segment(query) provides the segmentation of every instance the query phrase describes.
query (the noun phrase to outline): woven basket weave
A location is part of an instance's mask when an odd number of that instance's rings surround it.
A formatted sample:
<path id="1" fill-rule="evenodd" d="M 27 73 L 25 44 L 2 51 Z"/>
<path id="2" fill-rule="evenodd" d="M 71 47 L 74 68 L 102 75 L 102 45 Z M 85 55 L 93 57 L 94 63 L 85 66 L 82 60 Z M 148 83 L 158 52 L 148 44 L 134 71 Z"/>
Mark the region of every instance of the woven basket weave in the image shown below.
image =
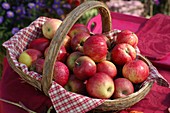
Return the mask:
<path id="1" fill-rule="evenodd" d="M 101 2 L 95 1 L 87 1 L 82 4 L 74 9 L 73 11 L 69 13 L 69 15 L 65 18 L 60 26 L 57 31 L 53 39 L 52 39 L 50 44 L 48 53 L 45 59 L 45 62 L 41 81 L 35 79 L 23 72 L 20 68 L 16 67 L 13 61 L 10 56 L 9 52 L 7 50 L 7 58 L 11 67 L 13 68 L 13 70 L 17 72 L 23 80 L 30 84 L 41 91 L 43 91 L 48 97 L 48 91 L 52 83 L 53 75 L 54 63 L 56 59 L 57 55 L 59 51 L 64 38 L 67 34 L 71 28 L 76 22 L 83 14 L 86 11 L 91 9 L 96 8 L 98 9 L 100 14 L 101 14 L 102 20 L 102 27 L 103 31 L 101 32 L 105 33 L 108 32 L 112 30 L 111 26 L 111 19 L 110 12 L 106 5 Z M 138 102 L 146 96 L 150 90 L 153 84 L 153 82 L 147 82 L 143 87 L 136 92 L 124 98 L 122 98 L 111 100 L 107 100 L 102 104 L 93 110 L 96 112 L 107 111 L 117 111 L 128 108 Z M 147 66 L 152 66 L 151 62 L 141 55 L 138 55 L 139 59 L 141 59 L 147 63 L 149 65 Z"/>

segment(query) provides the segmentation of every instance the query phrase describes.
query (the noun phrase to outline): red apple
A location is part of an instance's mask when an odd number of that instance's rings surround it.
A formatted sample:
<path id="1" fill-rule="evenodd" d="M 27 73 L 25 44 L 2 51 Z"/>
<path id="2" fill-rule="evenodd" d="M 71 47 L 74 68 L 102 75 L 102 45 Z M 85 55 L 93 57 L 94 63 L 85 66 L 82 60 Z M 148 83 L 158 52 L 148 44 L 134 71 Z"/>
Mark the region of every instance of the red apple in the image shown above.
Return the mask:
<path id="1" fill-rule="evenodd" d="M 19 56 L 18 61 L 21 63 L 25 64 L 28 68 L 39 58 L 43 56 L 41 52 L 39 50 L 33 49 L 26 49 L 26 50 L 22 52 Z"/>
<path id="2" fill-rule="evenodd" d="M 96 73 L 96 64 L 95 63 L 90 57 L 86 56 L 81 56 L 75 61 L 75 65 L 73 69 L 73 72 L 78 79 L 82 80 L 86 80 L 92 76 Z"/>
<path id="3" fill-rule="evenodd" d="M 122 72 L 123 76 L 131 81 L 131 82 L 136 84 L 141 83 L 145 80 L 146 80 L 149 75 L 149 68 L 148 66 L 144 61 L 140 60 L 134 60 L 132 61 L 131 61 L 127 63 L 123 66 Z"/>
<path id="4" fill-rule="evenodd" d="M 117 75 L 117 71 L 116 67 L 112 62 L 108 61 L 103 61 L 97 64 L 97 72 L 102 72 L 107 74 L 112 78 L 113 78 Z"/>
<path id="5" fill-rule="evenodd" d="M 84 42 L 83 50 L 84 48 L 84 54 L 88 56 L 96 62 L 100 62 L 104 60 L 106 60 L 107 52 L 108 52 L 107 48 L 108 50 L 107 46 L 105 38 L 104 40 L 104 35 L 100 35 L 99 34 L 91 36 Z"/>
<path id="6" fill-rule="evenodd" d="M 86 33 L 90 34 L 90 32 L 88 28 L 86 28 L 88 27 L 83 24 L 77 23 L 73 25 L 68 34 L 72 39 L 76 34 L 83 32 L 87 32 Z"/>
<path id="7" fill-rule="evenodd" d="M 134 47 L 136 47 L 138 43 L 138 39 L 137 35 L 133 32 L 129 30 L 123 30 L 117 34 L 117 38 L 116 41 L 117 45 L 119 43 L 127 43 L 133 46 Z"/>
<path id="8" fill-rule="evenodd" d="M 80 94 L 85 94 L 86 92 L 86 86 L 84 82 L 85 81 L 80 80 L 75 77 L 75 75 L 71 74 L 67 83 L 64 88 L 68 91 L 69 91 Z"/>
<path id="9" fill-rule="evenodd" d="M 97 73 L 93 76 L 87 80 L 86 87 L 86 89 L 89 95 L 93 97 L 102 99 L 106 99 L 110 98 L 113 94 L 115 89 L 113 80 L 112 79 L 110 76 L 104 73 L 100 72 Z"/>
<path id="10" fill-rule="evenodd" d="M 67 58 L 68 54 L 65 48 L 65 46 L 61 46 L 61 47 L 57 56 L 57 59 L 55 60 L 60 61 L 64 63 L 65 63 Z M 45 58 L 47 56 L 48 48 L 50 47 L 47 47 L 44 53 Z"/>
<path id="11" fill-rule="evenodd" d="M 51 41 L 46 38 L 42 37 L 40 38 L 38 38 L 31 41 L 28 45 L 28 49 L 36 49 L 42 52 L 43 54 L 45 50 L 48 46 L 49 46 L 50 42 Z"/>
<path id="12" fill-rule="evenodd" d="M 67 58 L 66 63 L 70 71 L 73 71 L 74 65 L 75 67 L 75 62 L 79 57 L 84 55 L 84 54 L 78 51 L 74 51 L 76 52 L 72 52 Z"/>
<path id="13" fill-rule="evenodd" d="M 44 66 L 45 59 L 41 58 L 38 58 L 35 62 L 35 71 L 40 74 L 42 74 L 43 70 L 43 66 Z"/>
<path id="14" fill-rule="evenodd" d="M 54 70 L 53 75 L 54 73 L 54 81 L 64 87 L 67 83 L 69 78 L 69 70 L 67 66 L 63 63 L 59 61 L 56 61 L 55 65 L 54 66 Z"/>
<path id="15" fill-rule="evenodd" d="M 111 58 L 114 63 L 119 65 L 123 65 L 128 62 L 134 60 L 136 57 L 136 51 L 134 47 L 133 48 L 130 44 L 124 43 L 120 43 L 122 44 L 117 44 L 111 51 Z"/>
<path id="16" fill-rule="evenodd" d="M 134 87 L 132 83 L 132 82 L 125 78 L 118 78 L 114 80 L 115 90 L 113 96 L 113 98 L 122 98 L 127 96 L 133 93 L 134 93 Z"/>
<path id="17" fill-rule="evenodd" d="M 72 36 L 71 43 L 71 47 L 73 50 L 74 51 L 78 51 L 83 52 L 83 45 L 87 38 L 89 38 L 90 34 L 85 32 L 83 32 L 76 34 L 73 38 Z"/>
<path id="18" fill-rule="evenodd" d="M 52 18 L 48 20 L 43 24 L 42 29 L 43 35 L 46 37 L 44 38 L 52 39 L 54 36 L 57 30 L 62 22 L 61 20 Z"/>
<path id="19" fill-rule="evenodd" d="M 71 50 L 71 37 L 67 35 L 65 36 L 67 37 L 65 37 L 63 42 L 63 46 L 65 46 L 67 52 L 70 52 Z"/>

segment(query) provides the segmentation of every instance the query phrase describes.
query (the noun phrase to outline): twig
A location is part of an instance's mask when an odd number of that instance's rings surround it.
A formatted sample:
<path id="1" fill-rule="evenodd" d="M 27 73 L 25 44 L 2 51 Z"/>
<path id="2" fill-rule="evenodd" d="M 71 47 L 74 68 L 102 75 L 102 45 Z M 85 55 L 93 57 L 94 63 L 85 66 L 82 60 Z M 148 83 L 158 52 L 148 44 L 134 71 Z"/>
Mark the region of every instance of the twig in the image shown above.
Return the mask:
<path id="1" fill-rule="evenodd" d="M 21 102 L 17 103 L 13 102 L 0 98 L 0 101 L 10 104 L 14 105 L 15 106 L 19 107 L 25 110 L 29 113 L 37 113 L 33 111 L 24 106 Z"/>

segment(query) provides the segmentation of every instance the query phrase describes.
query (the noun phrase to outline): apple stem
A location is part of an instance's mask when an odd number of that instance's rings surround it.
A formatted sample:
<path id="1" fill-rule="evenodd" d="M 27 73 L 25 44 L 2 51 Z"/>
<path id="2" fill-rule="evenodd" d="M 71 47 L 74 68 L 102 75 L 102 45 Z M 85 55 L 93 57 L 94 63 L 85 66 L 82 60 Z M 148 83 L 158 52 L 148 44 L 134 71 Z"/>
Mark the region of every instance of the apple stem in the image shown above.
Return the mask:
<path id="1" fill-rule="evenodd" d="M 80 66 L 80 63 L 76 62 L 75 61 L 75 65 Z"/>
<path id="2" fill-rule="evenodd" d="M 24 106 L 21 102 L 17 103 L 13 102 L 0 98 L 0 101 L 10 104 L 14 105 L 15 106 L 19 107 L 25 110 L 30 113 L 37 113 L 33 111 Z"/>

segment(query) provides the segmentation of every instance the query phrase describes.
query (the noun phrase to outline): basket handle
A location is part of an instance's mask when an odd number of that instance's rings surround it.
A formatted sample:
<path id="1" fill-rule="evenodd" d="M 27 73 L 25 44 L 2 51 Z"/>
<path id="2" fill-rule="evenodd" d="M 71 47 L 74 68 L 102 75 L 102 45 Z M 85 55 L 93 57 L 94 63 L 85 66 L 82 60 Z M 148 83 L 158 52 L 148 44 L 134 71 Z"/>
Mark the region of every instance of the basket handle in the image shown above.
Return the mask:
<path id="1" fill-rule="evenodd" d="M 70 12 L 59 27 L 55 34 L 55 35 L 52 40 L 50 44 L 48 53 L 45 59 L 45 62 L 43 72 L 43 76 L 41 82 L 43 92 L 47 95 L 48 95 L 48 91 L 52 83 L 53 78 L 53 74 L 54 66 L 56 59 L 56 57 L 59 51 L 63 41 L 65 37 L 68 33 L 71 28 L 76 22 L 83 14 L 85 12 L 88 10 L 95 8 L 98 8 L 102 18 L 102 25 L 103 33 L 106 32 L 111 31 L 111 19 L 110 12 L 106 5 L 104 3 L 97 1 L 87 1 L 83 3 Z"/>

